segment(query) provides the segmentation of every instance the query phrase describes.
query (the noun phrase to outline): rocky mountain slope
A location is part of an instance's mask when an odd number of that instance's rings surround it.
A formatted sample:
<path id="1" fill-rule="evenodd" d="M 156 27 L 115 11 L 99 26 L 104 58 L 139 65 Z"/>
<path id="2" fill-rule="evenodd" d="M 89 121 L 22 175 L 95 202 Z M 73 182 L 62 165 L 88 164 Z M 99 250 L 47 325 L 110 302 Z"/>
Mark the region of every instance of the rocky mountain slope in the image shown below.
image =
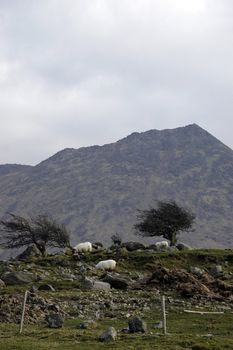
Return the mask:
<path id="1" fill-rule="evenodd" d="M 65 149 L 46 160 L 35 166 L 16 166 L 4 165 L 0 166 L 0 215 L 4 216 L 9 211 L 23 216 L 36 215 L 40 213 L 48 213 L 67 225 L 71 232 L 73 242 L 85 240 L 110 242 L 110 237 L 117 231 L 126 240 L 136 240 L 132 227 L 136 220 L 137 209 L 144 209 L 156 204 L 155 200 L 175 200 L 178 204 L 192 209 L 196 216 L 195 232 L 182 234 L 182 240 L 194 246 L 213 247 L 229 247 L 233 245 L 233 226 L 232 222 L 233 202 L 233 151 L 197 125 L 193 124 L 185 127 L 160 131 L 152 130 L 141 133 L 134 133 L 115 143 L 99 146 L 95 146 L 77 149 Z M 149 238 L 143 241 L 149 242 Z"/>

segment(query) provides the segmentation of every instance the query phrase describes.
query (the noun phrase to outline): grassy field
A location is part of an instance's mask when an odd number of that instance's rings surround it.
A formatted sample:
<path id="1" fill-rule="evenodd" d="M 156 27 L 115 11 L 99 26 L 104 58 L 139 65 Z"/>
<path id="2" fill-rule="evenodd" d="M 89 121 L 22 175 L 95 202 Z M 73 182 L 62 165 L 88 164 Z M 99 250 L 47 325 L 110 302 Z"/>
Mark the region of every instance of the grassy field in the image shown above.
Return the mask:
<path id="1" fill-rule="evenodd" d="M 163 335 L 161 330 L 154 329 L 153 324 L 148 322 L 153 320 L 156 315 L 149 315 L 145 318 L 148 323 L 148 331 L 144 334 L 125 334 L 121 332 L 121 329 L 127 326 L 127 320 L 102 320 L 98 322 L 96 329 L 86 330 L 82 330 L 78 328 L 80 320 L 67 320 L 63 328 L 55 330 L 48 328 L 45 324 L 37 325 L 25 325 L 22 335 L 19 334 L 19 325 L 5 324 L 0 324 L 0 350 L 30 350 L 34 349 L 43 350 L 55 349 L 62 350 L 71 350 L 80 349 L 84 350 L 91 349 L 127 349 L 142 350 L 146 349 L 173 350 L 189 349 L 196 350 L 222 350 L 233 349 L 233 314 L 228 313 L 221 315 L 205 315 L 187 314 L 177 310 L 168 312 L 168 335 Z M 98 336 L 110 325 L 115 327 L 118 332 L 118 336 L 115 342 L 103 344 L 99 342 Z"/>

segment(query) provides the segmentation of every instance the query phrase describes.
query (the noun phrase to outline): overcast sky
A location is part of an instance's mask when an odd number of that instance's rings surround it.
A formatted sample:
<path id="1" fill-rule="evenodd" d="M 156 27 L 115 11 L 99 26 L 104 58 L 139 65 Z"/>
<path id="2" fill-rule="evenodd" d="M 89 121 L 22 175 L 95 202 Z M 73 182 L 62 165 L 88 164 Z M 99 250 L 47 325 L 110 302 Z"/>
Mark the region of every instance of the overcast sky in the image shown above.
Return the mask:
<path id="1" fill-rule="evenodd" d="M 136 131 L 171 128 L 196 123 L 233 149 L 233 0 L 227 0 L 0 0 L 0 116 L 1 126 L 0 149 L 0 163 L 36 164 L 67 147 L 78 148 L 84 146 L 114 142 Z"/>

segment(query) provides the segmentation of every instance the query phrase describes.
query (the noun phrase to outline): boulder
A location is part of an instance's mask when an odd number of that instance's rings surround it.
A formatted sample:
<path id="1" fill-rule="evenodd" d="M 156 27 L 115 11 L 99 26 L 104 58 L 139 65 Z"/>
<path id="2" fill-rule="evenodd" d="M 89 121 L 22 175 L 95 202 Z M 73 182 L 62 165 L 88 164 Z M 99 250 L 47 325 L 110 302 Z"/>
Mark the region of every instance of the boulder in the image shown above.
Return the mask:
<path id="1" fill-rule="evenodd" d="M 21 272 L 21 271 L 19 272 L 7 272 L 3 274 L 1 278 L 6 283 L 4 284 L 8 285 L 27 284 L 38 280 L 37 276 L 34 275 L 34 274 L 26 272 Z"/>
<path id="2" fill-rule="evenodd" d="M 221 265 L 217 265 L 213 267 L 209 270 L 210 275 L 216 278 L 221 277 L 222 277 L 224 273 L 223 272 L 222 266 Z"/>
<path id="3" fill-rule="evenodd" d="M 110 284 L 112 288 L 125 290 L 126 289 L 127 289 L 132 281 L 128 278 L 120 276 L 122 275 L 116 274 L 107 274 L 103 279 L 103 281 L 108 283 Z"/>
<path id="4" fill-rule="evenodd" d="M 110 290 L 111 289 L 111 285 L 109 283 L 102 281 L 96 281 L 85 277 L 81 282 L 81 289 L 91 290 L 92 289 Z"/>
<path id="5" fill-rule="evenodd" d="M 176 247 L 178 250 L 191 250 L 192 248 L 187 244 L 181 242 L 177 244 Z"/>
<path id="6" fill-rule="evenodd" d="M 46 316 L 46 321 L 48 322 L 48 326 L 51 328 L 62 328 L 64 324 L 64 320 L 62 316 L 62 315 L 54 313 L 52 313 Z"/>
<path id="7" fill-rule="evenodd" d="M 114 327 L 110 327 L 102 333 L 99 337 L 99 340 L 102 342 L 108 342 L 115 341 L 117 336 L 117 333 Z"/>
<path id="8" fill-rule="evenodd" d="M 126 243 L 122 243 L 121 246 L 121 247 L 125 247 L 128 251 L 145 250 L 145 246 L 142 243 L 138 242 L 124 242 Z"/>
<path id="9" fill-rule="evenodd" d="M 38 248 L 34 245 L 27 247 L 26 250 L 25 250 L 16 257 L 16 260 L 27 260 L 31 258 L 37 257 L 41 257 L 42 255 Z"/>
<path id="10" fill-rule="evenodd" d="M 129 333 L 133 333 L 140 332 L 145 333 L 147 328 L 147 326 L 145 322 L 143 320 L 138 317 L 134 317 L 131 321 L 130 319 L 128 323 L 129 329 Z"/>
<path id="11" fill-rule="evenodd" d="M 93 289 L 109 290 L 111 289 L 111 285 L 109 283 L 100 281 L 94 281 L 93 285 Z"/>

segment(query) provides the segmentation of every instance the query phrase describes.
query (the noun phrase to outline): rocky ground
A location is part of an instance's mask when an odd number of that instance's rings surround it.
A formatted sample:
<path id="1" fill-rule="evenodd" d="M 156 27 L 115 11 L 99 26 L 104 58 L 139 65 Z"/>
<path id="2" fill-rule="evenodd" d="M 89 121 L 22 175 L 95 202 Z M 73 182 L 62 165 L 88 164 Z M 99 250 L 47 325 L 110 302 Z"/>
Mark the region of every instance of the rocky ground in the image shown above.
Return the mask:
<path id="1" fill-rule="evenodd" d="M 101 272 L 95 268 L 95 264 L 101 259 L 110 257 L 114 253 L 104 250 L 95 253 L 79 256 L 60 254 L 43 258 L 39 257 L 29 258 L 25 261 L 13 260 L 0 263 L 0 322 L 11 323 L 19 323 L 22 310 L 22 304 L 25 290 L 29 291 L 26 305 L 25 322 L 30 323 L 44 322 L 47 316 L 52 313 L 59 314 L 66 318 L 77 318 L 81 320 L 116 319 L 128 319 L 134 315 L 143 316 L 153 311 L 159 313 L 161 308 L 160 301 L 162 295 L 166 295 L 168 310 L 175 305 L 184 308 L 205 308 L 216 311 L 225 310 L 233 311 L 233 251 L 216 252 L 212 251 L 200 252 L 167 252 L 137 251 L 129 252 L 123 251 L 118 258 L 116 272 Z"/>

